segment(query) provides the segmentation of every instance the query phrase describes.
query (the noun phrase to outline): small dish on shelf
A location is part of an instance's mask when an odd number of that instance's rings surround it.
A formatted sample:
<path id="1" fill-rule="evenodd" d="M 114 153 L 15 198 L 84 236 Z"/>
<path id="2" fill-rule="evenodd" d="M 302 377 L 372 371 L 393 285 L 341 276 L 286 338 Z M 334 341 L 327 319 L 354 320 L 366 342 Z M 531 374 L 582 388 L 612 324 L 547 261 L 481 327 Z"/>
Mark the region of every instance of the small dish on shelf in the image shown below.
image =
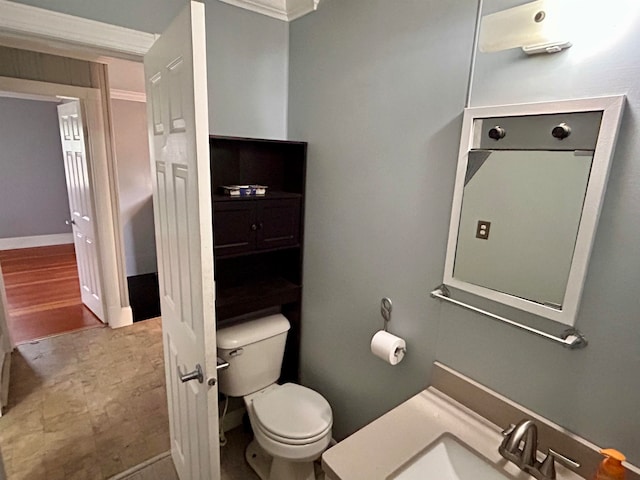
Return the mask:
<path id="1" fill-rule="evenodd" d="M 264 196 L 269 186 L 259 185 L 226 185 L 221 187 L 225 195 L 234 197 L 241 196 Z"/>

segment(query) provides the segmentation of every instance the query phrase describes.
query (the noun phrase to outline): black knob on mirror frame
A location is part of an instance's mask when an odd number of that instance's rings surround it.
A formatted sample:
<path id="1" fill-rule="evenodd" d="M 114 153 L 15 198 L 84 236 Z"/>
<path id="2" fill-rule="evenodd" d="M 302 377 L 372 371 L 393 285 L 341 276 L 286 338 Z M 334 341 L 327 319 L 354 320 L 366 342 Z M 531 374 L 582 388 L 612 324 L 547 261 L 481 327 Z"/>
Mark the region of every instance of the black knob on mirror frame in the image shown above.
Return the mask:
<path id="1" fill-rule="evenodd" d="M 571 133 L 571 129 L 566 123 L 562 123 L 553 128 L 551 133 L 553 137 L 558 139 L 561 140 L 568 137 Z"/>
<path id="2" fill-rule="evenodd" d="M 491 138 L 497 141 L 505 137 L 506 133 L 505 129 L 499 126 L 495 126 L 489 130 L 488 135 Z"/>

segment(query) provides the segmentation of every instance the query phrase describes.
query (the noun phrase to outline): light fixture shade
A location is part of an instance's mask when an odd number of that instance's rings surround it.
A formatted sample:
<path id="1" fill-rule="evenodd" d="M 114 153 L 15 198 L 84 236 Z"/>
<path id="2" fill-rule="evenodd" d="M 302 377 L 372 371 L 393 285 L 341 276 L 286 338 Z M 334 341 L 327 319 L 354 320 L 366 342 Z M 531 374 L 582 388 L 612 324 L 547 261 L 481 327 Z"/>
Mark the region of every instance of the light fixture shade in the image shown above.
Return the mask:
<path id="1" fill-rule="evenodd" d="M 529 47 L 560 44 L 571 46 L 562 29 L 564 12 L 562 5 L 564 0 L 539 0 L 482 17 L 479 40 L 479 48 L 481 52 L 492 52 L 521 47 Z"/>

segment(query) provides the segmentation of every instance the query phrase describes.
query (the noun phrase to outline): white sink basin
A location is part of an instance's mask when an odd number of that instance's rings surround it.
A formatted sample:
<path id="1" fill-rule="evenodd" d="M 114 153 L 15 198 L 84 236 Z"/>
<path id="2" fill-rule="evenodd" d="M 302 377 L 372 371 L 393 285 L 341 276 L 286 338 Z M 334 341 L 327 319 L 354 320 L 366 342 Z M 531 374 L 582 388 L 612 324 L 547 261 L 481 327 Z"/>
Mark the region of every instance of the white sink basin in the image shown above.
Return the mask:
<path id="1" fill-rule="evenodd" d="M 512 479 L 513 477 L 506 475 L 487 463 L 485 459 L 452 435 L 445 433 L 390 476 L 387 480 L 495 480 Z"/>

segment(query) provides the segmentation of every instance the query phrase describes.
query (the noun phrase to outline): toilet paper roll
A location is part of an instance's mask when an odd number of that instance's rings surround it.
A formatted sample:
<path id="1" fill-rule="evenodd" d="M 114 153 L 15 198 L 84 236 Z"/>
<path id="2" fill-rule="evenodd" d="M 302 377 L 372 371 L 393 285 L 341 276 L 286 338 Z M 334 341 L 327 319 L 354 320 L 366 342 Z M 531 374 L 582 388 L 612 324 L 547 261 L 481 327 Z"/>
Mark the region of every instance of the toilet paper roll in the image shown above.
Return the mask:
<path id="1" fill-rule="evenodd" d="M 406 351 L 406 344 L 405 340 L 380 329 L 373 337 L 371 341 L 371 350 L 373 354 L 392 365 L 398 364 L 403 358 Z"/>

